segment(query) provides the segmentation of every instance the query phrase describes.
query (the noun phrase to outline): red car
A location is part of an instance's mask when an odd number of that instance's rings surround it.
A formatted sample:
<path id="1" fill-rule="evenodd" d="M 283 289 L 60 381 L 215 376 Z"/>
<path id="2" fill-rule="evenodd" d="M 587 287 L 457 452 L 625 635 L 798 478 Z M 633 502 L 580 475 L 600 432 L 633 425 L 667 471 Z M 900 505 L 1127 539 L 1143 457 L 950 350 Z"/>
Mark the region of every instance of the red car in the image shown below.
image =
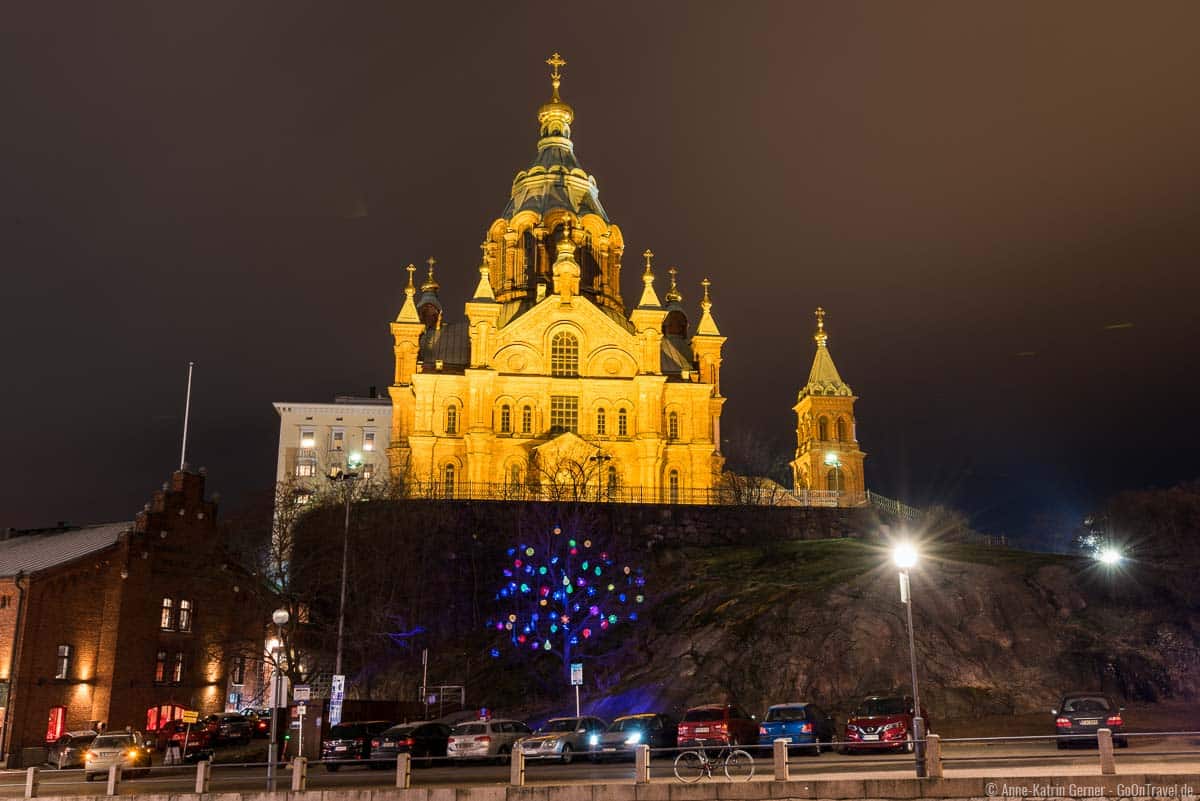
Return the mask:
<path id="1" fill-rule="evenodd" d="M 199 723 L 191 725 L 189 733 L 187 724 L 180 720 L 165 721 L 155 733 L 155 746 L 158 751 L 165 751 L 169 743 L 176 743 L 182 752 L 184 737 L 187 736 L 187 752 L 209 749 L 212 745 L 211 733 L 205 725 Z"/>
<path id="2" fill-rule="evenodd" d="M 878 695 L 865 698 L 846 721 L 843 749 L 845 753 L 883 749 L 912 751 L 914 747 L 913 722 L 914 714 L 912 698 L 907 696 L 885 696 Z M 926 732 L 930 729 L 929 718 L 922 709 Z"/>
<path id="3" fill-rule="evenodd" d="M 701 744 L 730 745 L 758 744 L 758 722 L 738 706 L 730 704 L 714 704 L 695 707 L 688 709 L 677 728 L 678 747 L 687 747 Z"/>

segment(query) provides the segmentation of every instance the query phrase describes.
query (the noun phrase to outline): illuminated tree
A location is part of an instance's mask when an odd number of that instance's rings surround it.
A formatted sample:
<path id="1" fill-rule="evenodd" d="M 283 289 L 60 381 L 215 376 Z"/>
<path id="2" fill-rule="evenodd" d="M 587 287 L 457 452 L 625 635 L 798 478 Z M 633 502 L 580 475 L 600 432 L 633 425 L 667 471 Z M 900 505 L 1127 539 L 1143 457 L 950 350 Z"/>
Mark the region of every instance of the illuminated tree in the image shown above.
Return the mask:
<path id="1" fill-rule="evenodd" d="M 639 608 L 644 602 L 644 577 L 641 569 L 621 562 L 587 536 L 567 534 L 556 524 L 547 533 L 508 549 L 503 583 L 496 595 L 497 616 L 487 622 L 488 627 L 511 643 L 517 650 L 530 654 L 552 654 L 561 659 L 564 671 L 568 673 L 571 660 L 612 630 L 637 621 Z M 490 655 L 500 657 L 500 650 L 495 647 Z"/>

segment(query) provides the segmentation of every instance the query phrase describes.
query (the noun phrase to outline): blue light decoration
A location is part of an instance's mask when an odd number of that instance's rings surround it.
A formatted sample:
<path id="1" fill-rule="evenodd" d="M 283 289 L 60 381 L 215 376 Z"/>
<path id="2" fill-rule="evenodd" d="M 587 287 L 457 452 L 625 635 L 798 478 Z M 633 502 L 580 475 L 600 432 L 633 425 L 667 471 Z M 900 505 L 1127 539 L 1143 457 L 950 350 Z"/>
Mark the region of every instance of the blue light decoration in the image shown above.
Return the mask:
<path id="1" fill-rule="evenodd" d="M 642 569 L 618 561 L 606 550 L 602 550 L 590 539 L 554 526 L 551 530 L 508 549 L 505 564 L 501 566 L 504 579 L 495 596 L 497 614 L 487 621 L 486 627 L 525 653 L 552 654 L 562 661 L 564 672 L 568 672 L 571 661 L 581 658 L 580 650 L 588 648 L 603 635 L 637 622 L 638 614 L 632 609 L 643 602 L 645 580 Z M 501 653 L 498 647 L 489 651 L 495 659 Z M 529 577 L 526 582 L 513 581 L 514 576 Z"/>

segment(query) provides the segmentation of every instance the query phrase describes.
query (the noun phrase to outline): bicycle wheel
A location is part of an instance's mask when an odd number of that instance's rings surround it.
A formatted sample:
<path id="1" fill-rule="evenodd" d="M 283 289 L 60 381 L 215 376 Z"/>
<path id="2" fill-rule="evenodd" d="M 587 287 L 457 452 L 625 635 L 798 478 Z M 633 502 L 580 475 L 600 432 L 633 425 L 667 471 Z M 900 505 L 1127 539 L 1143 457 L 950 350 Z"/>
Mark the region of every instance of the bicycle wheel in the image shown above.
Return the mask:
<path id="1" fill-rule="evenodd" d="M 705 774 L 705 761 L 697 751 L 684 751 L 677 756 L 674 762 L 674 772 L 677 779 L 687 783 L 694 783 L 700 780 Z"/>
<path id="2" fill-rule="evenodd" d="M 734 749 L 724 759 L 724 772 L 731 781 L 749 781 L 754 774 L 755 767 L 753 758 L 746 750 Z"/>

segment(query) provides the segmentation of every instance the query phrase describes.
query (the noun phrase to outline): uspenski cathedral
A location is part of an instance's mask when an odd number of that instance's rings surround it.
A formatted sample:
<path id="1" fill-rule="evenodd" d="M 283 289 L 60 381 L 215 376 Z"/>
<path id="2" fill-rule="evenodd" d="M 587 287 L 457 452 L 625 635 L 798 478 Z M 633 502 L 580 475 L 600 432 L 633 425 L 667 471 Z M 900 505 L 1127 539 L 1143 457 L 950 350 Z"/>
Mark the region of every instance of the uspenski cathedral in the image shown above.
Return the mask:
<path id="1" fill-rule="evenodd" d="M 352 464 L 367 478 L 386 473 L 416 494 L 455 498 L 563 498 L 656 503 L 740 502 L 729 489 L 771 487 L 771 503 L 854 505 L 864 502 L 863 454 L 857 443 L 853 392 L 840 376 L 829 351 L 823 310 L 817 309 L 814 360 L 794 406 L 797 443 L 792 466 L 793 488 L 782 488 L 765 478 L 737 477 L 725 471 L 721 442 L 723 336 L 719 328 L 708 278 L 692 288 L 699 300 L 690 310 L 672 267 L 660 295 L 652 251 L 646 249 L 635 262 L 642 286 L 635 305 L 628 309 L 620 287 L 626 240 L 601 203 L 596 180 L 581 167 L 571 135 L 575 112 L 560 96 L 562 58 L 550 57 L 552 95 L 537 112 L 538 136 L 533 162 L 515 175 L 504 212 L 486 227 L 474 295 L 464 303 L 465 320 L 447 315 L 432 261 L 419 287 L 411 264 L 403 303 L 390 327 L 394 346 L 395 372 L 387 399 L 339 397 L 334 403 L 276 402 L 281 421 L 276 480 L 314 484 L 325 468 L 340 470 Z"/>
<path id="2" fill-rule="evenodd" d="M 486 227 L 474 296 L 465 302 L 465 320 L 447 316 L 432 262 L 418 287 L 410 264 L 404 302 L 391 326 L 395 357 L 388 459 L 393 476 L 451 497 L 548 496 L 565 490 L 577 497 L 666 503 L 709 502 L 722 489 L 721 415 L 725 400 L 720 383 L 724 338 L 718 326 L 709 280 L 699 281 L 697 309 L 689 310 L 673 267 L 661 296 L 651 250 L 640 254 L 640 296 L 630 309 L 620 290 L 626 244 L 621 230 L 601 204 L 596 179 L 581 167 L 571 134 L 576 113 L 560 96 L 562 58 L 550 57 L 552 95 L 537 112 L 538 138 L 533 162 L 516 174 L 504 212 Z M 816 357 L 795 406 L 797 446 L 792 466 L 797 500 L 810 494 L 833 503 L 861 503 L 864 453 L 857 447 L 852 390 L 841 378 L 829 353 L 822 311 L 817 310 Z"/>

